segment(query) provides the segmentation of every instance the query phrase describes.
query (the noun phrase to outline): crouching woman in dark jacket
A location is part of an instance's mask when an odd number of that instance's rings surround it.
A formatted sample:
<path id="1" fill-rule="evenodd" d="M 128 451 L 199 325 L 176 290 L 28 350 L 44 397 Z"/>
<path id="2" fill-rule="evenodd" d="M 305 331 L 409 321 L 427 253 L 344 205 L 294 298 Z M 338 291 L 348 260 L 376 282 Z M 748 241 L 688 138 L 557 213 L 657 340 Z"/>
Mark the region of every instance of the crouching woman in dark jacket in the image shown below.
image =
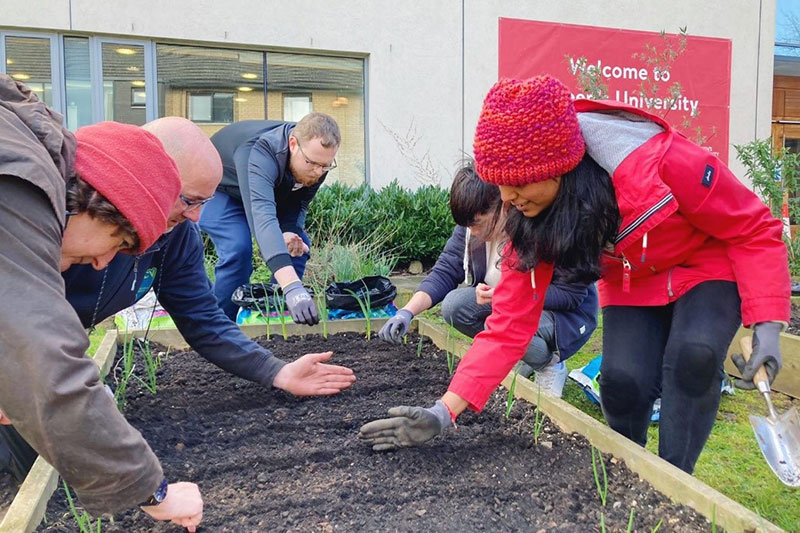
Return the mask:
<path id="1" fill-rule="evenodd" d="M 500 258 L 505 240 L 502 230 L 506 218 L 498 187 L 480 180 L 471 163 L 458 171 L 451 186 L 450 207 L 457 225 L 429 275 L 424 279 L 411 299 L 379 332 L 381 339 L 398 344 L 408 330 L 411 318 L 441 301 L 443 318 L 463 334 L 473 337 L 483 330 L 485 321 L 492 311 L 492 293 L 500 278 Z M 553 282 L 546 291 L 544 309 L 537 333 L 532 339 L 517 370 L 527 378 L 536 371 L 535 381 L 544 391 L 560 398 L 567 374 L 564 361 L 583 346 L 597 326 L 598 298 L 594 283 L 568 282 L 569 272 L 556 269 Z M 463 282 L 470 286 L 457 288 Z"/>

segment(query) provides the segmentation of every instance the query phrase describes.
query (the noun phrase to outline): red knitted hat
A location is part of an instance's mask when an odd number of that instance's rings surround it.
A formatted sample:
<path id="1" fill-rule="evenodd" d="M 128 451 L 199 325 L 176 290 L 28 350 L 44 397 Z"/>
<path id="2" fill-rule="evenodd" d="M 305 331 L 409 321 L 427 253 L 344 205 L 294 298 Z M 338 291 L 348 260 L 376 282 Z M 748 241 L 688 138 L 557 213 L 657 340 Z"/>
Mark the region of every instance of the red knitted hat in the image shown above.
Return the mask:
<path id="1" fill-rule="evenodd" d="M 476 170 L 485 181 L 499 185 L 520 186 L 560 176 L 576 167 L 584 155 L 585 146 L 570 93 L 565 85 L 551 76 L 543 75 L 524 80 L 502 79 L 492 87 L 485 98 L 476 129 L 474 141 L 474 154 Z"/>
<path id="2" fill-rule="evenodd" d="M 78 175 L 112 203 L 136 230 L 140 241 L 140 247 L 134 253 L 141 253 L 151 246 L 167 228 L 168 216 L 179 194 L 181 185 L 176 164 L 165 151 L 160 141 L 152 134 L 137 126 L 112 122 L 103 122 L 78 129 L 75 134 L 77 141 L 75 168 Z"/>

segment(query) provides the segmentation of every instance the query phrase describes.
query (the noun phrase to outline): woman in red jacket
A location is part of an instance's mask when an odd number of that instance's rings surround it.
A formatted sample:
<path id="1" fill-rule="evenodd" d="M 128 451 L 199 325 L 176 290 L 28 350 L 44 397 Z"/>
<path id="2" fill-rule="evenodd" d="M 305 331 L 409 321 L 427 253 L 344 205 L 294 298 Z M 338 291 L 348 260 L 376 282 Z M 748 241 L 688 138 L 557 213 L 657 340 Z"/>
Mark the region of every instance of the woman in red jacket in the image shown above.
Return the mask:
<path id="1" fill-rule="evenodd" d="M 478 411 L 521 356 L 536 331 L 554 264 L 572 271 L 575 279 L 597 279 L 604 322 L 603 357 L 600 384 L 604 415 L 613 429 L 644 446 L 654 399 L 662 397 L 659 456 L 690 473 L 712 429 L 720 397 L 719 383 L 726 351 L 740 323 L 754 329 L 754 353 L 749 363 L 734 358 L 744 377 L 736 384 L 750 389 L 755 371 L 764 364 L 772 382 L 781 366 L 778 337 L 790 314 L 790 287 L 787 256 L 781 237 L 782 227 L 761 201 L 712 154 L 684 138 L 661 119 L 620 103 L 582 100 L 573 103 L 568 88 L 548 75 L 524 80 L 500 80 L 487 94 L 476 130 L 474 148 L 477 171 L 484 180 L 499 185 L 503 200 L 514 205 L 505 227 L 511 242 L 504 252 L 501 281 L 495 289 L 492 314 L 460 364 L 445 395 L 431 408 L 397 407 L 389 410 L 391 418 L 372 422 L 361 428 L 360 436 L 377 451 L 419 445 L 444 432 L 466 407 Z"/>

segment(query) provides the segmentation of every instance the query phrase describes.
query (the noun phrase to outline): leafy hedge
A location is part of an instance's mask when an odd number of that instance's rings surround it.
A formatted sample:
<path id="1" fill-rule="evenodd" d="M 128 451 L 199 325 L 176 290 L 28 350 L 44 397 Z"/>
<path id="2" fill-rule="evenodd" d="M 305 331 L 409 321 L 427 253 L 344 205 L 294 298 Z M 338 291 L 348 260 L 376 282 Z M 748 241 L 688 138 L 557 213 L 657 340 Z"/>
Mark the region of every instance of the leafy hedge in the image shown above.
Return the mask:
<path id="1" fill-rule="evenodd" d="M 425 186 L 413 191 L 404 189 L 395 181 L 377 192 L 366 185 L 352 187 L 340 184 L 332 184 L 321 188 L 310 205 L 306 227 L 315 245 L 333 237 L 343 240 L 342 244 L 358 242 L 380 235 L 383 251 L 395 254 L 401 264 L 417 259 L 428 265 L 434 262 L 442 250 L 454 227 L 449 207 L 449 191 L 435 186 Z"/>

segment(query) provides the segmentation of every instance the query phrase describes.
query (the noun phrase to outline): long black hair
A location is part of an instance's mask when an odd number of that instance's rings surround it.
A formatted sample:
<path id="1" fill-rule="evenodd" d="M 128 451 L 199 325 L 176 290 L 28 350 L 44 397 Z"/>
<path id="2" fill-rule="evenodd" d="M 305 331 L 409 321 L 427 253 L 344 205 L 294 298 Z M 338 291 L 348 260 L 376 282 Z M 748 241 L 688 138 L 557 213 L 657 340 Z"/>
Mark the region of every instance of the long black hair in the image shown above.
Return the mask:
<path id="1" fill-rule="evenodd" d="M 601 276 L 600 260 L 603 247 L 617 234 L 621 219 L 610 177 L 587 153 L 575 168 L 561 177 L 560 186 L 553 204 L 535 217 L 526 217 L 519 211 L 511 209 L 506 221 L 505 230 L 517 254 L 519 262 L 518 270 L 529 271 L 540 262 L 552 263 L 561 268 L 565 282 L 593 282 Z"/>

